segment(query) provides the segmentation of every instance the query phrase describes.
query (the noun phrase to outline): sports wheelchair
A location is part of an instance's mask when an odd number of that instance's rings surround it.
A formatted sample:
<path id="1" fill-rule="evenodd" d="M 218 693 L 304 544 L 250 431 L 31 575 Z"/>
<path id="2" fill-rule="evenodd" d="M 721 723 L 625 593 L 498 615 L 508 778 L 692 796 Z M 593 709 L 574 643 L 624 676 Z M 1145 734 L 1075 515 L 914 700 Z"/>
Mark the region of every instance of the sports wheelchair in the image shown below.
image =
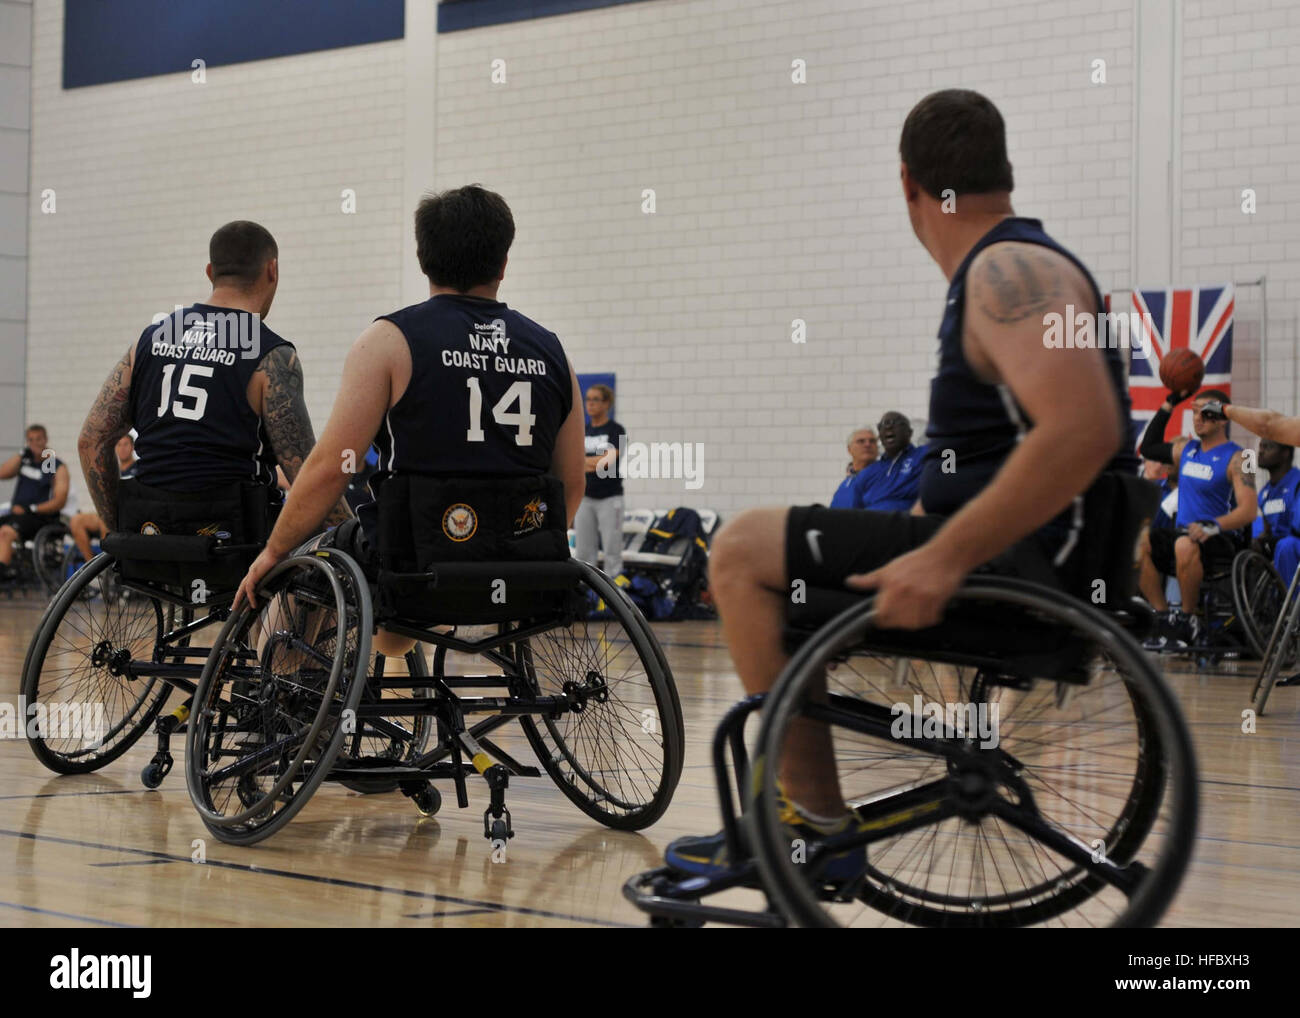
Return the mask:
<path id="1" fill-rule="evenodd" d="M 273 511 L 265 487 L 238 484 L 188 495 L 164 494 L 132 480 L 123 482 L 118 514 L 124 528 L 100 540 L 101 553 L 69 574 L 59 587 L 33 635 L 23 667 L 21 690 L 31 716 L 29 742 L 37 758 L 51 770 L 65 774 L 94 772 L 122 756 L 155 724 L 157 750 L 140 775 L 145 787 L 157 788 L 174 765 L 169 742 L 187 721 L 193 692 L 209 649 L 194 642 L 198 634 L 225 621 L 239 580 L 264 542 Z M 57 721 L 72 705 L 102 710 L 97 732 L 61 730 Z M 187 698 L 175 711 L 159 716 L 176 688 Z M 72 564 L 60 534 L 55 561 Z M 199 526 L 213 532 L 195 536 Z"/>
<path id="2" fill-rule="evenodd" d="M 741 701 L 723 718 L 713 740 L 713 763 L 731 868 L 716 876 L 689 876 L 665 867 L 634 875 L 623 893 L 659 926 L 699 926 L 706 920 L 748 926 L 914 926 L 1150 925 L 1171 901 L 1189 862 L 1197 826 L 1197 777 L 1192 742 L 1177 701 L 1131 634 L 1150 619 L 1125 597 L 1106 610 L 1026 579 L 979 575 L 967 580 L 936 627 L 916 632 L 881 631 L 872 625 L 873 598 L 841 590 L 808 590 L 807 605 L 791 608 L 786 636 L 795 653 L 769 694 Z M 795 730 L 827 732 L 845 801 L 857 815 L 857 826 L 808 845 L 783 823 L 779 780 L 790 767 L 786 740 Z M 1082 566 L 1118 593 L 1130 589 L 1135 538 L 1155 498 L 1134 487 L 1132 504 L 1115 521 L 1084 540 Z M 865 851 L 864 863 L 855 878 L 830 880 L 825 873 L 838 856 Z M 1112 477 L 1088 498 L 1099 509 L 1138 479 Z M 762 707 L 753 766 L 745 747 L 744 722 Z M 765 908 L 742 908 L 741 888 L 764 895 Z M 733 892 L 725 905 L 705 900 L 720 892 Z M 944 705 L 972 708 L 965 717 Z"/>
<path id="3" fill-rule="evenodd" d="M 1261 657 L 1261 667 L 1252 691 L 1252 707 L 1257 715 L 1262 715 L 1272 690 L 1277 685 L 1300 685 L 1300 571 L 1297 571 L 1286 590 L 1267 640 L 1265 650 Z"/>
<path id="4" fill-rule="evenodd" d="M 484 814 L 484 835 L 497 844 L 515 835 L 505 796 L 511 778 L 547 775 L 580 810 L 606 826 L 636 831 L 657 821 L 671 801 L 683 764 L 684 724 L 669 665 L 647 623 L 620 589 L 590 565 L 569 558 L 562 519 L 563 493 L 553 478 L 538 479 L 542 488 L 477 481 L 388 476 L 379 489 L 379 565 L 368 578 L 341 529 L 334 545 L 299 553 L 276 566 L 260 585 L 257 609 L 244 605 L 225 620 L 197 684 L 187 735 L 186 772 L 190 796 L 204 824 L 219 841 L 248 845 L 269 837 L 290 821 L 324 780 L 365 792 L 403 791 L 426 816 L 439 812 L 441 797 L 431 780 L 451 779 L 460 808 L 468 807 L 467 778 L 478 772 L 486 782 L 491 800 Z M 495 559 L 444 560 L 480 528 L 482 520 L 514 519 L 519 501 L 559 524 L 537 529 L 534 543 L 490 540 L 472 555 L 494 552 Z M 381 659 L 368 670 L 375 628 L 433 645 L 432 669 L 422 658 L 404 674 L 388 674 Z M 515 756 L 525 748 L 535 753 L 540 769 Z M 610 611 L 588 620 L 592 605 L 602 600 Z M 478 633 L 457 635 L 459 626 L 475 626 Z M 516 720 L 521 731 L 501 731 Z"/>
<path id="5" fill-rule="evenodd" d="M 14 580 L 0 586 L 0 592 L 8 593 L 11 598 L 16 594 L 31 589 L 41 590 L 48 598 L 57 591 L 62 581 L 63 549 L 64 539 L 69 533 L 65 516 L 38 529 L 30 540 L 15 543 L 13 563 L 17 574 Z"/>

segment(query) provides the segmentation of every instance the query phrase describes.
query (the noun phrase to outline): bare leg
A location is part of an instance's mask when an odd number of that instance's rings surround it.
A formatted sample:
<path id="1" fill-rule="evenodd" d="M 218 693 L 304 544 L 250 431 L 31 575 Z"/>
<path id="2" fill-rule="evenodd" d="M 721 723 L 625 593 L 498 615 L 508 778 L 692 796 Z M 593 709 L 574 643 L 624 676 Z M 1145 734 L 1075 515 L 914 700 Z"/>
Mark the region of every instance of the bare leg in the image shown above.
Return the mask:
<path id="1" fill-rule="evenodd" d="M 8 566 L 12 563 L 13 555 L 13 547 L 18 537 L 18 533 L 11 525 L 0 526 L 0 566 Z"/>
<path id="2" fill-rule="evenodd" d="M 790 585 L 785 573 L 785 532 L 788 509 L 746 510 L 721 529 L 710 552 L 710 582 L 721 616 L 724 635 L 746 693 L 769 692 L 788 660 L 781 637 Z M 824 724 L 797 720 L 791 727 L 785 748 L 781 777 L 787 795 L 811 812 L 831 816 L 845 812 L 829 731 Z M 813 695 L 824 695 L 824 680 Z"/>
<path id="3" fill-rule="evenodd" d="M 1178 580 L 1182 598 L 1182 610 L 1184 614 L 1192 614 L 1197 610 L 1200 589 L 1204 574 L 1200 548 L 1190 537 L 1182 536 L 1176 540 L 1175 551 Z"/>
<path id="4" fill-rule="evenodd" d="M 89 562 L 93 556 L 90 542 L 92 534 L 97 537 L 102 531 L 102 526 L 97 517 L 92 514 L 77 513 L 69 522 L 69 531 L 84 561 Z"/>
<path id="5" fill-rule="evenodd" d="M 1139 586 L 1142 593 L 1150 605 L 1158 611 L 1167 611 L 1169 607 L 1164 591 L 1164 578 L 1154 565 L 1151 556 L 1149 531 L 1143 531 L 1139 545 L 1139 557 L 1140 567 Z"/>

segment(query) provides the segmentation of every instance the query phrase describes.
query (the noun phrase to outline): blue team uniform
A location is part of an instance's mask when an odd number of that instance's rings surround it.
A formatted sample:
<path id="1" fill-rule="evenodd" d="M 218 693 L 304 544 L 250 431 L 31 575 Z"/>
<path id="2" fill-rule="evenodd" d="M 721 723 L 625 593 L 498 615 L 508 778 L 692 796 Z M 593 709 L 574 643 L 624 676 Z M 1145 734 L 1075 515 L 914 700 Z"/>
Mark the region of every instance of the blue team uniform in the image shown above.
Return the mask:
<path id="1" fill-rule="evenodd" d="M 908 511 L 916 501 L 921 479 L 921 465 L 926 453 L 925 447 L 909 444 L 891 460 L 882 458 L 872 465 L 876 470 L 869 476 L 863 477 L 868 471 L 861 471 L 853 486 L 853 507 L 877 511 Z"/>
<path id="2" fill-rule="evenodd" d="M 1296 494 L 1300 483 L 1300 469 L 1292 467 L 1276 485 L 1270 483 L 1260 490 L 1259 497 L 1261 517 L 1267 517 L 1272 535 L 1276 540 L 1273 562 L 1283 580 L 1288 586 L 1300 563 L 1300 502 Z M 1262 520 L 1257 517 L 1254 528 L 1255 537 L 1263 532 Z"/>
<path id="3" fill-rule="evenodd" d="M 1234 488 L 1227 474 L 1229 462 L 1242 447 L 1230 441 L 1223 442 L 1208 450 L 1203 449 L 1199 440 L 1190 440 L 1185 447 L 1180 461 L 1177 524 L 1182 529 L 1193 523 L 1212 521 L 1231 512 L 1236 506 Z"/>
<path id="4" fill-rule="evenodd" d="M 864 483 L 868 483 L 875 473 L 880 464 L 879 459 L 860 470 L 845 477 L 836 490 L 830 504 L 830 508 L 854 508 L 856 504 L 856 492 Z"/>

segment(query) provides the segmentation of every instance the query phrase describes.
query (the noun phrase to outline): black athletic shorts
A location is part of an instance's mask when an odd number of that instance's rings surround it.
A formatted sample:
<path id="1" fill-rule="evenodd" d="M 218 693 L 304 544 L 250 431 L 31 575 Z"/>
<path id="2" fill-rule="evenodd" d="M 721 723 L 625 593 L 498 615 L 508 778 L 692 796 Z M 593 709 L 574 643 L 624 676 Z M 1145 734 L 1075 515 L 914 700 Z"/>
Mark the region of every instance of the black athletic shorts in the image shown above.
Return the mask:
<path id="1" fill-rule="evenodd" d="M 791 507 L 786 532 L 786 566 L 789 583 L 802 578 L 808 587 L 845 590 L 844 581 L 848 575 L 869 572 L 927 542 L 942 525 L 946 518 L 932 515 L 917 516 L 905 511 L 886 512 L 852 509 L 831 509 L 818 505 Z M 1055 568 L 1051 562 L 1061 543 L 1049 529 L 1026 538 L 975 572 L 1016 576 L 1061 589 L 1069 588 L 1068 571 Z"/>
<path id="2" fill-rule="evenodd" d="M 58 514 L 34 514 L 26 512 L 18 515 L 8 514 L 0 518 L 0 526 L 7 525 L 12 527 L 18 532 L 20 540 L 24 542 L 32 540 L 41 528 L 61 522 Z"/>
<path id="3" fill-rule="evenodd" d="M 1202 566 L 1205 574 L 1217 574 L 1230 571 L 1233 560 L 1242 547 L 1237 535 L 1221 532 L 1208 538 L 1200 544 Z M 1176 575 L 1175 541 L 1186 534 L 1186 528 L 1160 528 L 1151 530 L 1149 536 L 1152 562 L 1158 571 L 1167 576 Z"/>

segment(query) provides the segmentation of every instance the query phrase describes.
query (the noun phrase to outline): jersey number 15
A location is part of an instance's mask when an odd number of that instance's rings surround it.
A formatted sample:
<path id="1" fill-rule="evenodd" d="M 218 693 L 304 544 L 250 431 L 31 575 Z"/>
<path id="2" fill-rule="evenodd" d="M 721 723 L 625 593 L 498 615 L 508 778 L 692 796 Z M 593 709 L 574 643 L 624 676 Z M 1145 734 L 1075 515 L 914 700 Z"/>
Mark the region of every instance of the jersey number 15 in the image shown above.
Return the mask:
<path id="1" fill-rule="evenodd" d="M 210 378 L 215 374 L 214 367 L 190 364 L 185 364 L 177 388 L 177 396 L 191 398 L 195 401 L 192 406 L 187 406 L 179 398 L 171 403 L 171 410 L 175 417 L 195 421 L 201 420 L 205 412 L 208 398 L 207 391 L 191 383 L 194 378 Z M 177 365 L 168 363 L 163 369 L 161 398 L 156 415 L 161 418 L 167 411 L 171 392 L 172 376 Z"/>

